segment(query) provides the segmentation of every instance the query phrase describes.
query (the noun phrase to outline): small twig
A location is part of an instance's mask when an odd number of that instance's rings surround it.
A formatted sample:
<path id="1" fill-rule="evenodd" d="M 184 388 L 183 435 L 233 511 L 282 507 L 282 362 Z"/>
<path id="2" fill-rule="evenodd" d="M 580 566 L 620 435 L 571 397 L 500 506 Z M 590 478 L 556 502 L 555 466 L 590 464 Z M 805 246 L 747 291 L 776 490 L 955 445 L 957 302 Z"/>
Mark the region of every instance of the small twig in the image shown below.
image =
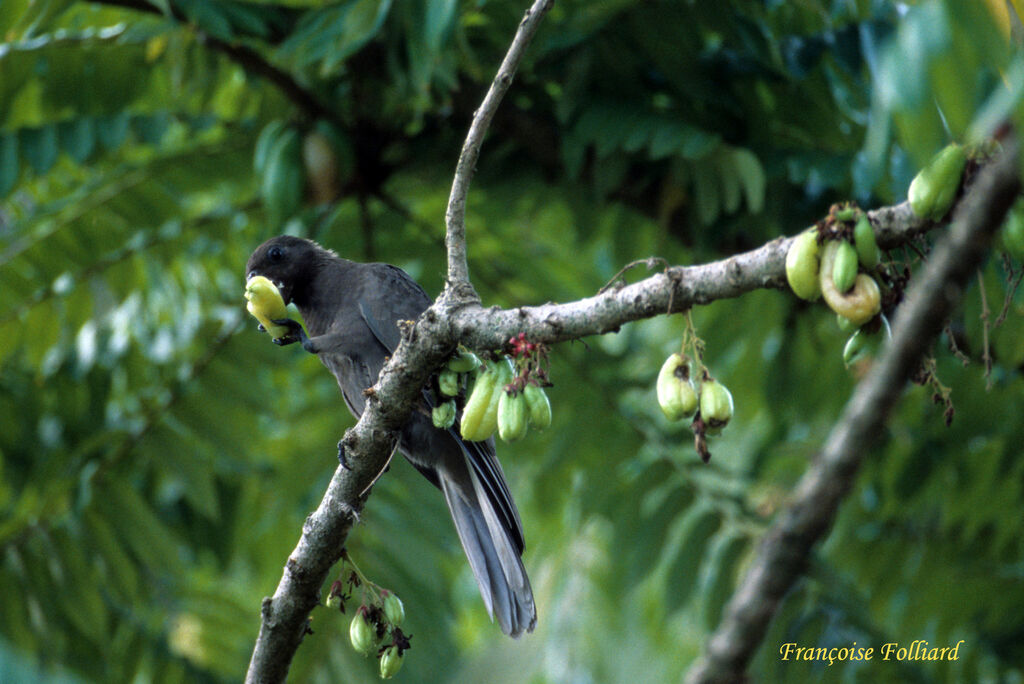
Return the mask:
<path id="1" fill-rule="evenodd" d="M 992 385 L 992 380 L 991 376 L 992 366 L 992 361 L 989 337 L 989 333 L 990 327 L 989 322 L 991 313 L 988 306 L 983 274 L 979 268 L 977 275 L 982 309 L 979 317 L 981 321 L 982 325 L 983 338 L 982 343 L 982 360 L 985 368 L 984 375 L 986 382 L 986 389 L 991 391 Z"/>
<path id="2" fill-rule="evenodd" d="M 465 233 L 465 210 L 468 191 L 487 129 L 504 95 L 510 86 L 514 75 L 529 43 L 535 34 L 544 15 L 553 4 L 555 0 L 535 0 L 531 8 L 527 10 L 508 51 L 483 101 L 475 113 L 457 164 L 446 212 L 446 243 L 448 262 L 447 286 L 471 291 L 468 269 Z"/>
<path id="3" fill-rule="evenodd" d="M 395 447 L 379 471 L 360 493 L 359 496 L 361 498 L 365 497 L 367 493 L 388 470 L 397 450 L 397 442 Z"/>
<path id="4" fill-rule="evenodd" d="M 597 294 L 602 294 L 609 289 L 621 282 L 624 283 L 623 277 L 625 273 L 640 265 L 645 265 L 648 270 L 653 270 L 656 264 L 662 265 L 663 269 L 667 269 L 669 265 L 668 261 L 661 257 L 652 257 L 636 260 L 624 266 L 603 286 L 598 290 Z"/>
<path id="5" fill-rule="evenodd" d="M 948 342 L 948 349 L 954 356 L 958 360 L 966 367 L 970 364 L 970 359 L 959 347 L 957 343 L 950 323 L 947 322 L 943 331 L 947 338 Z"/>
<path id="6" fill-rule="evenodd" d="M 1024 268 L 1018 271 L 1014 268 L 1008 255 L 1003 254 L 1003 264 L 1008 276 L 1008 289 L 1003 304 L 1002 309 L 993 326 L 993 330 L 999 328 L 1005 320 L 1009 312 L 1017 290 L 1024 278 Z"/>

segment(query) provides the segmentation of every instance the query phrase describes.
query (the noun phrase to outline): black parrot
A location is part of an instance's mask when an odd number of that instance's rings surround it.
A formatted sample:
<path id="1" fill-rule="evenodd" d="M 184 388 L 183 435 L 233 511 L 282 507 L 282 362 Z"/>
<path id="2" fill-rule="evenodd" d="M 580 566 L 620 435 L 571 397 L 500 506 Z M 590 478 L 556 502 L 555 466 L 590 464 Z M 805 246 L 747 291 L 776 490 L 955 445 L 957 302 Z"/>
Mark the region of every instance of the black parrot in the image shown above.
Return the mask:
<path id="1" fill-rule="evenodd" d="M 345 260 L 310 240 L 280 235 L 260 245 L 247 261 L 246 279 L 259 274 L 276 283 L 286 303 L 294 302 L 305 320 L 309 337 L 295 321 L 285 322 L 291 330 L 282 343 L 301 342 L 306 350 L 316 355 L 335 376 L 348 409 L 358 418 L 365 408 L 364 390 L 372 386 L 400 340 L 399 320 L 416 320 L 432 301 L 410 276 L 395 266 L 379 263 L 364 264 Z M 463 439 L 456 426 L 446 430 L 435 428 L 430 417 L 429 396 L 425 391 L 421 407 L 413 411 L 401 431 L 398 449 L 422 474 L 443 492 L 458 534 L 488 610 L 505 634 L 517 637 L 536 625 L 536 611 L 530 583 L 521 559 L 525 541 L 519 516 L 496 455 L 493 439 L 474 443 Z"/>

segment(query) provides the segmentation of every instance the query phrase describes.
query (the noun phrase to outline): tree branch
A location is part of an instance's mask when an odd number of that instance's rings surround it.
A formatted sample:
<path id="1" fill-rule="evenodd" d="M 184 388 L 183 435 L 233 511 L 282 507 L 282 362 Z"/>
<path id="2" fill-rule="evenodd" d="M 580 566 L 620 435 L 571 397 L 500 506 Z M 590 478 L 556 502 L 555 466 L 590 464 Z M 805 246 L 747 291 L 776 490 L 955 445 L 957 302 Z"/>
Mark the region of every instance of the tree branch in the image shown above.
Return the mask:
<path id="1" fill-rule="evenodd" d="M 343 451 L 350 469 L 338 466 L 319 507 L 306 519 L 299 543 L 289 557 L 279 584 L 273 596 L 263 600 L 261 625 L 245 682 L 262 684 L 284 681 L 296 650 L 307 632 L 310 612 L 320 603 L 320 591 L 330 569 L 340 556 L 348 534 L 368 498 L 367 489 L 385 466 L 397 444 L 397 432 L 406 420 L 413 404 L 433 369 L 438 367 L 450 353 L 455 343 L 451 328 L 432 306 L 415 324 L 403 332 L 403 340 L 382 372 L 375 386 L 368 392 L 366 409 L 354 427 L 348 430 L 339 444 L 339 451 Z"/>
<path id="2" fill-rule="evenodd" d="M 986 170 L 959 207 L 949 236 L 934 249 L 925 270 L 914 281 L 894 319 L 893 338 L 864 381 L 859 384 L 817 458 L 799 482 L 791 502 L 762 540 L 755 560 L 724 611 L 722 621 L 686 679 L 689 684 L 743 681 L 746 667 L 764 637 L 776 607 L 804 569 L 813 547 L 829 530 L 840 503 L 852 487 L 857 470 L 883 426 L 886 417 L 962 295 L 967 281 L 986 253 L 992 237 L 1021 189 L 1017 166 L 1017 147 L 1014 142 L 997 162 Z"/>
<path id="3" fill-rule="evenodd" d="M 469 280 L 466 250 L 465 225 L 465 209 L 468 190 L 476 165 L 485 134 L 502 99 L 509 87 L 527 46 L 535 34 L 544 15 L 553 4 L 555 0 L 536 0 L 526 12 L 513 39 L 512 43 L 483 101 L 475 113 L 458 160 L 446 213 L 446 245 L 448 257 L 448 288 L 457 288 L 456 294 L 471 299 L 478 300 Z"/>
<path id="4" fill-rule="evenodd" d="M 502 348 L 509 337 L 525 330 L 532 341 L 552 343 L 615 331 L 624 323 L 681 311 L 721 299 L 734 298 L 761 288 L 788 289 L 785 274 L 785 257 L 793 237 L 780 237 L 754 250 L 707 264 L 688 266 L 674 266 L 633 284 L 606 290 L 599 294 L 578 301 L 502 310 L 495 307 L 485 310 L 479 306 L 466 306 L 451 313 L 459 342 L 478 350 Z M 878 245 L 888 249 L 908 242 L 937 224 L 916 218 L 907 202 L 867 212 L 875 225 Z"/>

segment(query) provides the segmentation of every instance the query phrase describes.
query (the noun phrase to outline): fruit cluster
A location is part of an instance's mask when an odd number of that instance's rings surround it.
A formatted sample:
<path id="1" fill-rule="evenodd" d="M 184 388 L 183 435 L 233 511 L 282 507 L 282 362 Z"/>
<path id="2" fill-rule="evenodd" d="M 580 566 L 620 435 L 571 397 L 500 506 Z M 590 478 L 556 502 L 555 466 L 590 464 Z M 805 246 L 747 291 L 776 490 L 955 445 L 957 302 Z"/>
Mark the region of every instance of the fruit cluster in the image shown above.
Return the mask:
<path id="1" fill-rule="evenodd" d="M 833 207 L 825 220 L 797 236 L 791 244 L 786 256 L 786 278 L 791 288 L 798 297 L 810 301 L 822 298 L 836 314 L 840 329 L 851 334 L 844 350 L 844 360 L 848 366 L 869 353 L 880 344 L 883 337 L 876 334 L 881 330 L 888 332 L 888 324 L 882 311 L 882 291 L 874 276 L 879 272 L 880 253 L 869 217 L 854 206 Z"/>
<path id="2" fill-rule="evenodd" d="M 477 371 L 462 412 L 460 427 L 461 436 L 470 441 L 484 441 L 496 432 L 503 441 L 512 442 L 524 438 L 530 426 L 541 431 L 551 424 L 552 414 L 549 400 L 543 388 L 551 385 L 542 366 L 546 353 L 544 346 L 526 341 L 524 332 L 509 340 L 511 356 L 499 354 L 483 363 L 469 352 L 459 351 L 439 376 L 438 383 L 441 394 L 452 397 L 458 394 L 460 379 L 445 377 L 445 373 L 458 373 L 461 368 L 471 366 Z M 450 427 L 454 422 L 456 407 L 454 399 L 450 399 L 434 409 L 434 422 L 437 427 Z"/>
<path id="3" fill-rule="evenodd" d="M 873 271 L 879 262 L 879 251 L 868 215 L 853 210 L 852 214 L 847 211 L 837 211 L 832 226 L 812 227 L 793 240 L 786 257 L 786 274 L 788 282 L 795 295 L 811 302 L 822 296 L 830 308 L 858 328 L 881 312 L 881 293 L 877 283 L 866 271 Z M 857 216 L 852 231 L 848 230 L 848 220 Z"/>
<path id="4" fill-rule="evenodd" d="M 326 603 L 329 608 L 336 606 L 344 613 L 345 604 L 357 587 L 362 589 L 362 601 L 350 623 L 349 636 L 353 649 L 365 656 L 376 655 L 379 659 L 380 676 L 384 679 L 392 678 L 402 666 L 405 651 L 409 650 L 411 635 L 404 634 L 400 627 L 405 618 L 404 605 L 397 595 L 376 585 L 365 578 L 345 551 L 343 552 L 341 577 L 332 583 Z"/>
<path id="5" fill-rule="evenodd" d="M 673 352 L 664 362 L 659 372 L 656 384 L 656 392 L 659 406 L 668 420 L 675 422 L 693 417 L 691 426 L 696 436 L 696 449 L 706 463 L 710 458 L 704 436 L 719 434 L 731 419 L 734 411 L 733 399 L 729 390 L 710 375 L 706 368 L 701 369 L 698 384 L 694 384 L 688 355 Z"/>

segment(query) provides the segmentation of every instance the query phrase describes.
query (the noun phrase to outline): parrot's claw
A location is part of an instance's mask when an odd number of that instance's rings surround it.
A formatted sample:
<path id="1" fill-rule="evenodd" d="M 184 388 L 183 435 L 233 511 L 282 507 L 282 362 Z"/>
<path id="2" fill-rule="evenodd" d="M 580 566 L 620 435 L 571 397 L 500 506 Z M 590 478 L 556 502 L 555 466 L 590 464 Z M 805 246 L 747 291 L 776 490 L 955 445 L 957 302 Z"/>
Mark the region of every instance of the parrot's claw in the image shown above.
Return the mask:
<path id="1" fill-rule="evenodd" d="M 288 318 L 276 319 L 270 321 L 276 326 L 282 326 L 288 329 L 287 333 L 279 337 L 273 339 L 274 343 L 280 346 L 284 346 L 299 342 L 302 344 L 303 348 L 312 353 L 315 353 L 310 344 L 308 336 L 300 323 L 294 319 Z"/>

